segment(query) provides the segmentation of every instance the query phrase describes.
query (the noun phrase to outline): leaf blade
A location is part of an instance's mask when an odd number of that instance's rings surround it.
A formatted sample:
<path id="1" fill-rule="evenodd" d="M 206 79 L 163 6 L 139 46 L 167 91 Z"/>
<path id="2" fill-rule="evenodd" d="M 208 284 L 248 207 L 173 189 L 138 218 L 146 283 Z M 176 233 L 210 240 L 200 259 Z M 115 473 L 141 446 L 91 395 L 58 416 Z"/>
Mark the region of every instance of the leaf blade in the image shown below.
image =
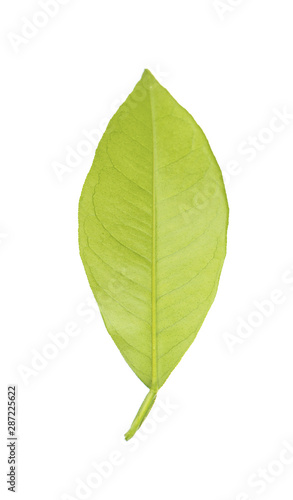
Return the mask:
<path id="1" fill-rule="evenodd" d="M 80 254 L 93 292 L 97 300 L 108 331 L 130 367 L 151 391 L 139 411 L 140 419 L 134 421 L 132 432 L 136 430 L 154 402 L 152 394 L 156 394 L 193 341 L 215 297 L 226 250 L 226 236 L 228 221 L 228 206 L 220 170 L 203 132 L 193 119 L 154 78 L 147 69 L 133 91 L 111 120 L 97 150 L 93 164 L 84 185 L 79 204 L 79 232 Z"/>

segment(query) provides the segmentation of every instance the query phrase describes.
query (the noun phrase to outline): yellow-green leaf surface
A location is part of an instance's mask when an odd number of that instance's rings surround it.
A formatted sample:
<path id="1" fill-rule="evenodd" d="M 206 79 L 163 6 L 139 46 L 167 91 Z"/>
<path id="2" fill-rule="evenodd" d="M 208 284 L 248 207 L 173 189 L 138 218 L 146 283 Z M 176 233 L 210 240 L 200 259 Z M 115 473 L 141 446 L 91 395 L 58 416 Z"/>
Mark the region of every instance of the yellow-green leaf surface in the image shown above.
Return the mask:
<path id="1" fill-rule="evenodd" d="M 226 237 L 228 221 L 228 207 L 221 172 L 204 134 L 192 117 L 157 81 L 147 69 L 133 91 L 112 118 L 98 146 L 93 163 L 82 190 L 79 207 L 79 237 L 80 253 L 91 288 L 98 304 L 107 329 L 129 366 L 150 390 L 139 410 L 125 439 L 134 435 L 153 405 L 157 393 L 193 341 L 215 297 L 226 250 Z"/>

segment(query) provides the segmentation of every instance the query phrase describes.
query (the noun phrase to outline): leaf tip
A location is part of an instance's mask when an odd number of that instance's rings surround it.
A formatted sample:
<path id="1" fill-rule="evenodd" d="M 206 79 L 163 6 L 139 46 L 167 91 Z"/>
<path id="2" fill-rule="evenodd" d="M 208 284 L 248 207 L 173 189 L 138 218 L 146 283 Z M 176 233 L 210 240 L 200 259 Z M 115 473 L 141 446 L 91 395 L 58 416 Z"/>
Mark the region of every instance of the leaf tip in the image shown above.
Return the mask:
<path id="1" fill-rule="evenodd" d="M 145 69 L 142 75 L 141 81 L 143 82 L 144 87 L 149 88 L 151 88 L 155 82 L 156 84 L 157 82 L 157 81 L 149 69 Z"/>
<path id="2" fill-rule="evenodd" d="M 145 68 L 142 76 L 144 76 L 148 75 L 152 77 L 153 77 L 153 76 L 150 70 L 146 68 Z"/>

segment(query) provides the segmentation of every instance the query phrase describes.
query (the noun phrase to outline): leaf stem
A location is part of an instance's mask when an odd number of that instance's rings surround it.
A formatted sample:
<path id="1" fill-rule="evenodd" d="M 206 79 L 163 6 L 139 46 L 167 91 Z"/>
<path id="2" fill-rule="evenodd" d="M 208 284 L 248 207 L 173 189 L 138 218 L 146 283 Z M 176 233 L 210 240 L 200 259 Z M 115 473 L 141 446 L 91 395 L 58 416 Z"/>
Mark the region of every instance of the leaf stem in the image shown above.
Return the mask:
<path id="1" fill-rule="evenodd" d="M 136 432 L 140 427 L 150 411 L 155 401 L 157 394 L 157 390 L 151 388 L 140 407 L 135 418 L 134 419 L 130 428 L 128 432 L 125 433 L 125 437 L 126 441 L 127 441 L 133 437 Z"/>

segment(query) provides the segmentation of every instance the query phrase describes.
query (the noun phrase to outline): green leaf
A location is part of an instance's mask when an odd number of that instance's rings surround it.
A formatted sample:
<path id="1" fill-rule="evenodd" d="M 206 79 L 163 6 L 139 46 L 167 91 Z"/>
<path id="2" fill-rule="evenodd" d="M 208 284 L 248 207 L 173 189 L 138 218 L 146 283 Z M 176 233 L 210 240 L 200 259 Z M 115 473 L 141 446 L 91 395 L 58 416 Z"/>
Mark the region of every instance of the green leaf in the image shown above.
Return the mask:
<path id="1" fill-rule="evenodd" d="M 79 237 L 80 253 L 91 288 L 98 304 L 107 329 L 128 364 L 140 379 L 150 390 L 125 437 L 129 440 L 138 429 L 153 405 L 158 391 L 193 341 L 215 297 L 226 250 L 226 237 L 228 221 L 228 207 L 221 172 L 204 134 L 190 114 L 174 100 L 167 90 L 160 85 L 149 71 L 145 70 L 141 79 L 111 120 L 98 146 L 93 163 L 82 190 L 79 207 Z"/>

